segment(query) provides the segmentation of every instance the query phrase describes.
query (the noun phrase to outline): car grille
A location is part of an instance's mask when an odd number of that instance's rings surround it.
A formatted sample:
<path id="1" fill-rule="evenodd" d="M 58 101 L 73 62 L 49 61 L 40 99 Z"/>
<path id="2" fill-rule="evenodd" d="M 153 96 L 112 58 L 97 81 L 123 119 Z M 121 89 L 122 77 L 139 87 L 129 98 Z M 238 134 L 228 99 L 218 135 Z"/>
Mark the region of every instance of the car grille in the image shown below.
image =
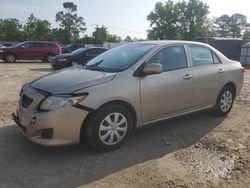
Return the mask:
<path id="1" fill-rule="evenodd" d="M 21 102 L 22 103 L 22 107 L 27 108 L 30 106 L 33 101 L 33 99 L 25 95 L 23 95 Z"/>

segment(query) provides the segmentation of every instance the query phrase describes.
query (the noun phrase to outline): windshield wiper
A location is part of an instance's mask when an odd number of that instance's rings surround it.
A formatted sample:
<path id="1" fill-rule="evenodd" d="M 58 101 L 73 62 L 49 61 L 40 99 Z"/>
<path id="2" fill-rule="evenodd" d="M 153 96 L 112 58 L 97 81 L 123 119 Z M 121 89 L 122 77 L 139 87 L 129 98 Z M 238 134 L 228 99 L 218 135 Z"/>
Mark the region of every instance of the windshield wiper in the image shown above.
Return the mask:
<path id="1" fill-rule="evenodd" d="M 88 69 L 93 70 L 97 70 L 105 72 L 99 65 L 104 61 L 102 60 L 101 60 L 96 63 L 91 65 L 87 65 L 86 63 L 85 67 Z"/>

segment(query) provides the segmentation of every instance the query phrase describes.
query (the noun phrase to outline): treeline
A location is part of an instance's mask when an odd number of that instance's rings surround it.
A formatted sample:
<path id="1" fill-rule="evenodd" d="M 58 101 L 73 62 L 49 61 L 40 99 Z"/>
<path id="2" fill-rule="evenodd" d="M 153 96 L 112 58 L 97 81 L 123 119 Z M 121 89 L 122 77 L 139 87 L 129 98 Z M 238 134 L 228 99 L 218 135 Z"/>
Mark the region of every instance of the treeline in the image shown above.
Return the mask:
<path id="1" fill-rule="evenodd" d="M 86 24 L 83 17 L 77 15 L 77 5 L 71 2 L 64 2 L 63 5 L 64 11 L 60 11 L 56 13 L 55 20 L 59 26 L 58 28 L 53 28 L 50 22 L 46 20 L 42 20 L 36 17 L 32 13 L 25 24 L 21 24 L 19 20 L 15 18 L 4 19 L 0 19 L 0 41 L 24 41 L 28 40 L 41 41 L 57 41 L 63 43 L 80 42 L 84 43 L 101 44 L 104 42 L 121 42 L 122 38 L 114 34 L 110 34 L 105 26 L 96 26 L 95 30 L 91 36 L 84 35 L 86 29 Z M 128 41 L 132 41 L 131 37 L 127 36 L 124 40 Z M 79 37 L 82 35 L 84 37 Z"/>
<path id="2" fill-rule="evenodd" d="M 147 20 L 150 22 L 150 28 L 148 31 L 148 39 L 171 39 L 190 40 L 196 37 L 210 36 L 217 37 L 228 37 L 239 38 L 243 37 L 244 41 L 249 41 L 250 37 L 250 25 L 247 21 L 247 16 L 237 13 L 231 16 L 227 15 L 223 15 L 217 18 L 208 19 L 209 10 L 209 6 L 201 1 L 197 0 L 182 1 L 175 3 L 171 0 L 169 0 L 164 3 L 160 2 L 156 3 L 154 10 L 147 16 Z"/>
<path id="3" fill-rule="evenodd" d="M 156 3 L 153 11 L 147 15 L 147 19 L 150 23 L 150 29 L 146 32 L 148 33 L 147 38 L 150 40 L 175 39 L 180 40 L 190 40 L 196 37 L 210 36 L 217 37 L 224 37 L 243 38 L 246 42 L 250 42 L 250 25 L 247 21 L 247 16 L 237 13 L 231 16 L 227 15 L 223 15 L 217 18 L 208 18 L 209 10 L 209 6 L 205 3 L 199 0 L 180 1 L 176 3 L 171 0 L 164 3 L 160 2 Z M 101 44 L 104 42 L 121 42 L 122 38 L 114 34 L 110 34 L 105 26 L 97 26 L 91 36 L 84 34 L 87 28 L 83 17 L 77 15 L 77 5 L 72 2 L 65 2 L 63 5 L 64 10 L 56 13 L 55 20 L 59 26 L 54 29 L 49 21 L 36 18 L 32 13 L 28 18 L 26 23 L 21 23 L 17 18 L 0 19 L 0 41 L 14 41 L 37 40 L 44 40 L 57 41 L 63 43 L 77 42 L 88 43 L 96 43 Z M 127 41 L 140 40 L 136 38 L 132 39 L 129 35 L 123 40 Z"/>

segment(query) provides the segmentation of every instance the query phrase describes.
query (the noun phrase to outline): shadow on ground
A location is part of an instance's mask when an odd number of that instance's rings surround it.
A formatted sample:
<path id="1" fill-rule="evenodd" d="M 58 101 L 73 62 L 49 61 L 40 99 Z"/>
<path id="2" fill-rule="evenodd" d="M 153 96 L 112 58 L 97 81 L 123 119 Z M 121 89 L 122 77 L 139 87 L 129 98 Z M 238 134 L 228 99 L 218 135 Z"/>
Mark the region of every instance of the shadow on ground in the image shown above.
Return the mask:
<path id="1" fill-rule="evenodd" d="M 0 65 L 1 63 L 4 64 L 12 65 L 19 64 L 35 64 L 33 63 L 42 64 L 48 64 L 48 62 L 43 62 L 39 60 L 17 60 L 16 62 L 12 63 L 8 63 L 1 60 L 0 61 Z"/>
<path id="2" fill-rule="evenodd" d="M 191 115 L 166 121 L 136 130 L 127 143 L 121 149 L 107 153 L 98 153 L 93 151 L 87 144 L 83 145 L 51 148 L 41 146 L 31 143 L 24 138 L 14 125 L 0 128 L 0 187 L 74 187 L 91 183 L 112 174 L 122 170 L 147 161 L 160 158 L 177 150 L 188 147 L 198 141 L 222 122 L 224 118 L 217 118 L 212 116 L 206 112 L 202 112 Z"/>
<path id="3" fill-rule="evenodd" d="M 53 72 L 54 71 L 53 68 L 32 68 L 29 70 L 33 71 L 38 72 Z"/>

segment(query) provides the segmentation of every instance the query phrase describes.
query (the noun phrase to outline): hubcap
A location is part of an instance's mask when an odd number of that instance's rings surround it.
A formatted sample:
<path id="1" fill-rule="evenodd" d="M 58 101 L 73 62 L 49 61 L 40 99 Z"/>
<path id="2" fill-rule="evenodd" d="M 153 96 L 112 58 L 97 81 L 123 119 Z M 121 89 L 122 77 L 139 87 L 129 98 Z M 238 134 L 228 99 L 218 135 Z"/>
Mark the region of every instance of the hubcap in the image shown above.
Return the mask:
<path id="1" fill-rule="evenodd" d="M 7 61 L 10 62 L 14 62 L 15 61 L 15 57 L 12 55 L 8 55 L 6 58 Z"/>
<path id="2" fill-rule="evenodd" d="M 229 91 L 225 91 L 221 98 L 220 103 L 220 107 L 223 112 L 227 112 L 230 108 L 232 104 L 233 100 L 233 96 L 231 92 Z"/>
<path id="3" fill-rule="evenodd" d="M 113 113 L 112 113 L 106 116 L 101 123 L 99 129 L 99 137 L 102 142 L 107 145 L 113 145 L 120 142 L 124 137 L 126 134 L 128 126 L 126 117 L 122 114 L 117 112 Z"/>

